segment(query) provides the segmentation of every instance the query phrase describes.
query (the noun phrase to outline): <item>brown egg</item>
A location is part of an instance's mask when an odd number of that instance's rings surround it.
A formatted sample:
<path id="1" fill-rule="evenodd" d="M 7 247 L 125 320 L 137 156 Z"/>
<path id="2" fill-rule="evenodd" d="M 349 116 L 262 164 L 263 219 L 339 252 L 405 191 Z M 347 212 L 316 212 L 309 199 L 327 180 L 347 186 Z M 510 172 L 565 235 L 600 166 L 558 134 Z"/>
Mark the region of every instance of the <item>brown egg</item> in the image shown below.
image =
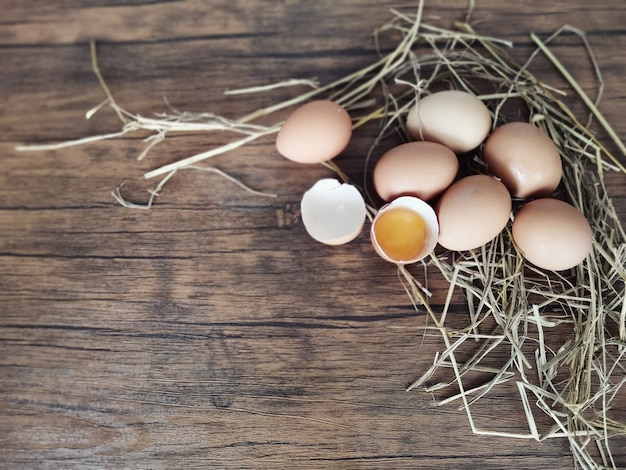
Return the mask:
<path id="1" fill-rule="evenodd" d="M 549 137 L 540 128 L 525 122 L 511 122 L 498 127 L 487 139 L 483 152 L 483 158 L 488 167 L 489 172 L 501 179 L 514 197 L 525 198 L 550 195 L 557 187 L 562 177 L 562 164 L 558 149 Z"/>
<path id="2" fill-rule="evenodd" d="M 373 172 L 373 180 L 376 191 L 385 201 L 390 201 L 402 195 L 412 195 L 424 200 L 428 200 L 439 194 L 452 183 L 457 173 L 459 165 L 456 155 L 449 149 L 443 145 L 431 142 L 410 142 L 396 147 L 385 153 L 377 163 Z"/>
<path id="3" fill-rule="evenodd" d="M 447 249 L 459 251 L 477 248 L 495 238 L 506 225 L 509 219 L 512 205 L 510 194 L 507 189 L 499 180 L 487 175 L 471 175 L 457 181 L 444 192 L 436 208 L 439 224 L 439 244 Z"/>
<path id="4" fill-rule="evenodd" d="M 512 227 L 512 237 L 526 259 L 536 266 L 544 269 L 557 271 L 571 268 L 579 264 L 591 250 L 593 235 L 588 222 L 581 212 L 573 206 L 563 201 L 551 198 L 541 198 L 529 202 L 522 207 L 516 215 Z"/>
<path id="5" fill-rule="evenodd" d="M 316 100 L 303 105 L 295 110 L 287 119 L 279 131 L 276 141 L 276 147 L 279 153 L 288 159 L 296 162 L 309 164 L 327 161 L 335 157 L 344 150 L 350 139 L 352 132 L 352 124 L 350 116 L 344 108 L 336 103 L 326 100 Z"/>
<path id="6" fill-rule="evenodd" d="M 407 130 L 414 139 L 441 143 L 457 153 L 467 152 L 475 148 L 483 142 L 491 129 L 492 121 L 491 115 L 485 104 L 472 94 L 457 90 L 449 90 L 433 93 L 421 98 L 409 112 L 407 118 Z"/>

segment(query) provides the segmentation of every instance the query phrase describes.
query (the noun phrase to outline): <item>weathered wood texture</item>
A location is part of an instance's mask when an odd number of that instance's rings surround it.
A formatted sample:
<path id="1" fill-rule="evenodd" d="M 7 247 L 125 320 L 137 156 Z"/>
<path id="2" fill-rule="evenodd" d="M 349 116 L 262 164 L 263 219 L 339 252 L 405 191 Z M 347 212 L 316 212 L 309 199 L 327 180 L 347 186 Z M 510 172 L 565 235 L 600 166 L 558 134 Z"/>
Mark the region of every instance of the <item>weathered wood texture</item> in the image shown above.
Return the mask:
<path id="1" fill-rule="evenodd" d="M 298 205 L 302 191 L 328 172 L 324 168 L 298 166 L 277 156 L 270 138 L 218 159 L 218 166 L 257 188 L 279 194 L 274 200 L 256 197 L 213 175 L 188 171 L 171 180 L 152 211 L 125 210 L 112 199 L 111 190 L 127 177 L 134 186 L 143 171 L 201 150 L 217 138 L 183 134 L 161 144 L 145 162 L 136 163 L 144 135 L 46 153 L 16 153 L 16 144 L 60 141 L 119 129 L 114 113 L 104 112 L 86 122 L 83 113 L 104 98 L 90 68 L 88 41 L 98 39 L 101 68 L 115 97 L 126 109 L 146 115 L 167 110 L 163 97 L 174 109 L 239 116 L 294 93 L 290 89 L 236 99 L 224 97 L 223 90 L 300 77 L 316 77 L 325 83 L 371 62 L 375 55 L 371 31 L 388 19 L 389 6 L 413 12 L 416 2 L 371 0 L 331 1 L 210 0 L 152 1 L 65 0 L 51 2 L 3 1 L 0 28 L 0 463 L 1 468 L 443 468 L 571 468 L 573 463 L 566 441 L 537 442 L 472 436 L 465 415 L 454 407 L 434 408 L 427 393 L 403 390 L 426 369 L 442 345 L 437 338 L 423 338 L 424 315 L 414 312 L 393 268 L 373 254 L 366 234 L 345 247 L 324 247 L 309 240 L 299 220 Z M 529 31 L 547 35 L 566 23 L 586 29 L 607 81 L 601 111 L 625 138 L 626 4 L 623 0 L 507 2 L 479 0 L 473 19 L 480 31 L 515 41 L 520 59 L 530 51 Z M 510 388 L 478 413 L 478 425 L 491 424 L 498 415 L 500 430 L 523 427 L 522 409 Z M 591 94 L 596 86 L 579 42 L 571 34 L 558 41 L 553 48 Z M 465 1 L 447 0 L 427 3 L 426 17 L 445 25 L 464 16 Z M 339 164 L 358 177 L 369 136 L 359 133 Z M 622 219 L 626 220 L 625 176 L 609 175 L 610 188 Z M 446 286 L 435 278 L 430 281 L 435 305 L 443 301 Z M 536 71 L 546 77 L 556 77 L 547 62 Z M 620 464 L 626 465 L 626 450 L 615 450 Z"/>

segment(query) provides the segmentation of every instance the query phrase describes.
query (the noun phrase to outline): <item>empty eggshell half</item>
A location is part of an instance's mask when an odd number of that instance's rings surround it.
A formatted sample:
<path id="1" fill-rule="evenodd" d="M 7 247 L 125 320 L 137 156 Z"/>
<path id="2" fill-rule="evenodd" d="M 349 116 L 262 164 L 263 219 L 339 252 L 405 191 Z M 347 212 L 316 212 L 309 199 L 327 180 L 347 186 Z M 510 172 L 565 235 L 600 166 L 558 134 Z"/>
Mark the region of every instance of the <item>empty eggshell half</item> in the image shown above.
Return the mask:
<path id="1" fill-rule="evenodd" d="M 352 121 L 347 111 L 340 105 L 330 100 L 316 100 L 305 104 L 296 109 L 286 120 L 277 135 L 276 144 L 277 151 L 286 158 L 296 162 L 308 164 L 318 163 L 330 160 L 343 151 L 348 144 L 352 134 Z"/>
<path id="2" fill-rule="evenodd" d="M 449 90 L 436 92 L 419 99 L 409 112 L 407 118 L 407 130 L 413 139 L 437 142 L 448 147 L 457 153 L 465 153 L 479 146 L 485 139 L 491 129 L 492 119 L 490 112 L 483 102 L 473 95 L 464 91 L 456 90 Z"/>
<path id="3" fill-rule="evenodd" d="M 348 243 L 358 236 L 362 230 L 366 215 L 366 208 L 364 200 L 358 189 L 351 185 L 343 183 L 331 178 L 318 180 L 303 196 L 301 202 L 301 217 L 306 230 L 311 237 L 322 243 L 330 245 L 338 245 Z"/>
<path id="4" fill-rule="evenodd" d="M 401 196 L 381 208 L 374 219 L 371 230 L 371 242 L 377 254 L 387 261 L 398 264 L 407 264 L 419 261 L 429 255 L 437 245 L 438 229 L 438 222 L 434 211 L 431 206 L 421 199 L 411 196 Z"/>

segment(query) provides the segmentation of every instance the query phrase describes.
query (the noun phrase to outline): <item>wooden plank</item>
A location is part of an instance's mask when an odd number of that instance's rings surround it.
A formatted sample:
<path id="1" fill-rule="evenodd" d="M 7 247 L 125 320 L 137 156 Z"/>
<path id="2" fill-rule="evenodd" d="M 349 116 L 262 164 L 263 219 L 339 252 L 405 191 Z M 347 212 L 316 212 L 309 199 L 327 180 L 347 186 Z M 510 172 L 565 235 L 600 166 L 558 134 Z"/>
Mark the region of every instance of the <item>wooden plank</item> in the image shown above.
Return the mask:
<path id="1" fill-rule="evenodd" d="M 366 233 L 347 246 L 327 247 L 310 241 L 299 220 L 298 205 L 302 191 L 328 172 L 323 168 L 301 167 L 276 155 L 271 137 L 217 159 L 217 165 L 255 188 L 277 194 L 276 198 L 256 197 L 213 175 L 181 171 L 166 188 L 151 212 L 121 208 L 109 194 L 128 177 L 125 193 L 134 200 L 145 200 L 146 183 L 138 180 L 145 171 L 226 141 L 226 136 L 180 135 L 161 143 L 145 161 L 136 162 L 145 134 L 46 153 L 17 153 L 14 145 L 73 139 L 120 129 L 115 114 L 105 111 L 87 122 L 83 114 L 104 98 L 90 67 L 88 41 L 98 39 L 101 68 L 120 105 L 145 115 L 174 109 L 239 116 L 294 94 L 289 88 L 243 98 L 224 97 L 223 90 L 300 77 L 330 81 L 369 63 L 376 57 L 371 32 L 388 18 L 388 7 L 414 12 L 416 2 L 363 0 L 302 2 L 253 0 L 90 2 L 67 0 L 33 7 L 24 1 L 5 6 L 0 27 L 0 153 L 3 167 L 0 180 L 0 459 L 7 468 L 485 468 L 572 468 L 572 459 L 567 443 L 559 439 L 540 442 L 471 435 L 465 414 L 453 405 L 435 408 L 429 394 L 404 389 L 427 369 L 442 345 L 438 337 L 424 334 L 425 314 L 412 309 L 394 268 L 374 255 Z M 626 136 L 624 78 L 626 71 L 626 4 L 620 0 L 556 2 L 479 2 L 474 15 L 477 30 L 517 42 L 514 54 L 522 60 L 530 51 L 530 30 L 544 37 L 566 22 L 587 30 L 607 83 L 601 108 L 619 135 Z M 478 425 L 506 430 L 525 429 L 516 388 L 503 386 L 475 410 Z M 577 38 L 567 34 L 553 48 L 592 95 L 597 87 Z M 355 180 L 362 177 L 362 155 L 370 143 L 372 129 L 363 128 L 338 162 Z M 426 18 L 444 25 L 463 17 L 466 1 L 448 0 L 426 4 Z M 444 303 L 448 286 L 439 275 L 413 271 L 432 290 L 435 308 Z M 626 221 L 624 174 L 606 178 L 620 216 Z M 547 61 L 539 61 L 536 73 L 562 84 Z M 461 321 L 467 311 L 460 294 L 454 297 L 454 321 Z M 626 466 L 626 447 L 615 446 L 617 464 Z M 625 419 L 626 397 L 620 397 L 616 416 Z"/>

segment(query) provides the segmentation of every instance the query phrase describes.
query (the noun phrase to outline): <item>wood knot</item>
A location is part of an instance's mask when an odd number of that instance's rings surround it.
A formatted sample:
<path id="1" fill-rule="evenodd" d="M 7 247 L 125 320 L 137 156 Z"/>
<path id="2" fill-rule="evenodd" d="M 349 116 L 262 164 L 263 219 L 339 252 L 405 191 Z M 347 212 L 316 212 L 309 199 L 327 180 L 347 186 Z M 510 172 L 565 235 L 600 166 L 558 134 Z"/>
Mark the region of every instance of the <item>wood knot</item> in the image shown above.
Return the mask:
<path id="1" fill-rule="evenodd" d="M 276 214 L 277 224 L 278 228 L 291 228 L 300 225 L 300 211 L 299 204 L 287 203 L 281 208 L 276 209 Z"/>

